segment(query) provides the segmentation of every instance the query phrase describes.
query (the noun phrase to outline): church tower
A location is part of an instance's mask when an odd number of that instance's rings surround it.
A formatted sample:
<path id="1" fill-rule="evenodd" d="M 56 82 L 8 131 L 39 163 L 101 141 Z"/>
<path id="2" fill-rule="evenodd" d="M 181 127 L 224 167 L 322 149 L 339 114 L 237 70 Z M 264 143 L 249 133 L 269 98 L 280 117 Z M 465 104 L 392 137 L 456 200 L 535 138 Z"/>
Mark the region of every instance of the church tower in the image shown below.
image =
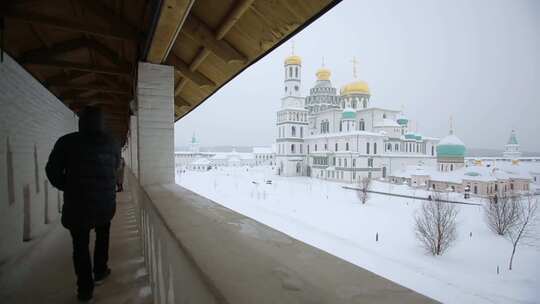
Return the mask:
<path id="1" fill-rule="evenodd" d="M 454 133 L 452 123 L 452 119 L 450 119 L 450 130 L 449 134 L 440 141 L 436 147 L 437 155 L 437 161 L 438 171 L 446 172 L 455 170 L 464 167 L 464 159 L 466 152 L 466 148 L 464 144 Z"/>
<path id="2" fill-rule="evenodd" d="M 284 96 L 281 101 L 281 108 L 277 113 L 276 164 L 277 166 L 276 171 L 278 175 L 289 176 L 299 176 L 304 175 L 304 160 L 306 153 L 304 145 L 304 137 L 307 133 L 308 117 L 307 111 L 304 104 L 304 99 L 301 95 L 301 58 L 295 54 L 293 48 L 293 54 L 285 59 L 284 66 Z"/>
<path id="3" fill-rule="evenodd" d="M 516 135 L 515 130 L 512 130 L 511 134 L 507 143 L 505 146 L 505 150 L 503 154 L 504 157 L 507 158 L 513 159 L 518 158 L 521 156 L 520 147 Z"/>

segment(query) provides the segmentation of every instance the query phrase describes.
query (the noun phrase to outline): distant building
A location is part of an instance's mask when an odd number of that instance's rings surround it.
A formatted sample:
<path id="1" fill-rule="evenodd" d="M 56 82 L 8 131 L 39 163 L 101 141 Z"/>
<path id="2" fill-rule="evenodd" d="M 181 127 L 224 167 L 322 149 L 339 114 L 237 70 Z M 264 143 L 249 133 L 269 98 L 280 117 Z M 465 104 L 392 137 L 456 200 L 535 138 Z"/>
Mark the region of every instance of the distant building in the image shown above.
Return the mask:
<path id="1" fill-rule="evenodd" d="M 540 171 L 540 167 L 533 169 L 530 165 L 535 163 L 523 165 L 517 160 L 485 164 L 481 161 L 477 161 L 465 166 L 464 158 L 466 147 L 460 139 L 451 130 L 449 135 L 441 140 L 437 148 L 437 168 L 419 165 L 407 167 L 392 173 L 388 180 L 393 183 L 403 184 L 428 190 L 448 192 L 465 192 L 467 188 L 469 193 L 476 196 L 487 196 L 509 192 L 531 191 L 530 183 L 536 181 L 534 173 Z"/>
<path id="2" fill-rule="evenodd" d="M 184 169 L 191 170 L 204 171 L 219 167 L 232 166 L 230 167 L 246 166 L 275 165 L 275 156 L 272 147 L 254 147 L 252 152 L 238 152 L 234 149 L 230 152 L 200 152 L 200 148 L 199 143 L 194 134 L 193 135 L 186 151 L 175 151 L 175 165 L 177 173 Z"/>
<path id="3" fill-rule="evenodd" d="M 503 156 L 507 158 L 514 159 L 521 157 L 520 146 L 517 139 L 516 134 L 514 130 L 512 130 L 510 136 L 506 145 L 505 146 L 505 150 L 503 154 Z"/>
<path id="4" fill-rule="evenodd" d="M 284 95 L 281 100 L 281 107 L 277 113 L 276 152 L 276 174 L 284 176 L 310 176 L 318 178 L 355 183 L 361 177 L 386 177 L 391 172 L 407 166 L 422 163 L 435 166 L 437 138 L 424 136 L 415 132 L 409 127 L 410 121 L 399 111 L 375 107 L 371 103 L 371 93 L 367 83 L 356 79 L 352 82 L 343 86 L 338 94 L 330 81 L 331 71 L 323 66 L 316 73 L 317 80 L 305 98 L 301 93 L 302 60 L 299 56 L 293 55 L 286 58 L 284 64 Z"/>

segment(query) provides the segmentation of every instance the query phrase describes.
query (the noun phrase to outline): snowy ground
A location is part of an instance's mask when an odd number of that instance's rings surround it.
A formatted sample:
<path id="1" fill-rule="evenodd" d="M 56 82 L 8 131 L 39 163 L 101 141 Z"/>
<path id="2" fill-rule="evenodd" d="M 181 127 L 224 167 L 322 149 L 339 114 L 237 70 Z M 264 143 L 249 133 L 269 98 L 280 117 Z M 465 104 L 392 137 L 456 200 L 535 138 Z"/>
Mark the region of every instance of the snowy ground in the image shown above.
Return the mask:
<path id="1" fill-rule="evenodd" d="M 226 168 L 204 172 L 187 171 L 177 177 L 177 183 L 216 202 L 314 246 L 435 299 L 447 303 L 540 303 L 540 247 L 518 247 L 512 272 L 507 270 L 508 261 L 511 251 L 511 245 L 507 240 L 494 234 L 487 229 L 480 206 L 459 205 L 458 239 L 455 245 L 442 256 L 434 257 L 425 253 L 413 235 L 413 215 L 422 202 L 417 200 L 373 194 L 366 205 L 360 205 L 354 191 L 342 189 L 341 184 L 303 177 L 285 178 L 273 175 L 270 168 Z M 391 186 L 385 183 L 378 183 L 374 186 L 380 191 L 407 192 L 406 186 Z M 263 182 L 270 178 L 273 182 L 270 186 Z M 378 231 L 379 241 L 375 243 L 375 235 Z M 499 264 L 501 273 L 497 275 L 496 271 Z M 540 234 L 540 226 L 535 228 Z"/>

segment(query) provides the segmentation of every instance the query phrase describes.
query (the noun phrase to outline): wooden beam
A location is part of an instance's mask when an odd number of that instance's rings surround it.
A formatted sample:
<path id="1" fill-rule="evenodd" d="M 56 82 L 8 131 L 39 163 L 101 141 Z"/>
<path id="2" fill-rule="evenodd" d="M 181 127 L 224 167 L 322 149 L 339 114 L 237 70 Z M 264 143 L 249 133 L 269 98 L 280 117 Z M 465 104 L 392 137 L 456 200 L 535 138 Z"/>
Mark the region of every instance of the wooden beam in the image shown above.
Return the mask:
<path id="1" fill-rule="evenodd" d="M 193 105 L 185 100 L 184 98 L 180 96 L 176 96 L 175 99 L 175 103 L 177 103 L 181 106 L 185 106 L 192 107 Z"/>
<path id="2" fill-rule="evenodd" d="M 227 63 L 240 63 L 244 64 L 248 61 L 247 57 L 240 53 L 224 40 L 218 40 L 210 28 L 195 16 L 190 15 L 185 22 L 182 32 L 202 45 L 218 57 Z"/>
<path id="3" fill-rule="evenodd" d="M 96 26 L 57 18 L 14 9 L 7 9 L 4 14 L 6 18 L 32 24 L 37 24 L 62 30 L 67 31 L 92 35 L 106 38 L 110 38 L 122 40 L 135 41 L 138 39 L 137 35 L 131 32 L 127 32 L 117 28 L 104 28 L 100 26 Z"/>
<path id="4" fill-rule="evenodd" d="M 123 16 L 114 11 L 114 8 L 112 8 L 107 5 L 102 1 L 98 0 L 79 0 L 85 7 L 93 12 L 97 16 L 105 20 L 114 28 L 119 28 L 126 32 L 130 32 L 135 36 L 141 36 L 137 28 L 128 20 Z"/>
<path id="5" fill-rule="evenodd" d="M 173 46 L 185 20 L 195 0 L 163 0 L 161 6 L 160 16 L 153 35 L 148 54 L 146 60 L 152 63 L 160 64 L 166 60 Z"/>
<path id="6" fill-rule="evenodd" d="M 243 0 L 232 9 L 224 20 L 221 25 L 216 32 L 215 37 L 217 40 L 221 40 L 241 17 L 249 8 L 254 1 L 255 0 Z M 204 47 L 196 56 L 190 65 L 190 70 L 195 71 L 209 55 L 210 51 Z M 183 89 L 187 83 L 187 79 L 183 78 L 178 84 L 175 89 L 175 96 L 178 96 Z"/>
<path id="7" fill-rule="evenodd" d="M 44 85 L 46 86 L 54 84 L 58 84 L 65 83 L 72 81 L 85 76 L 92 75 L 91 73 L 79 71 L 72 71 L 68 73 L 66 73 L 62 72 L 48 78 L 44 81 Z"/>
<path id="8" fill-rule="evenodd" d="M 55 60 L 43 60 L 39 61 L 38 60 L 34 61 L 30 61 L 25 63 L 27 65 L 32 65 L 39 66 L 47 68 L 56 68 L 72 70 L 87 72 L 107 74 L 114 75 L 123 75 L 130 76 L 131 72 L 129 68 L 119 67 L 115 68 L 107 67 L 95 66 L 87 64 L 77 63 L 65 61 Z"/>
<path id="9" fill-rule="evenodd" d="M 128 68 L 131 64 L 115 51 L 111 49 L 110 48 L 94 39 L 89 39 L 88 43 L 90 47 L 96 51 L 102 56 L 107 59 L 112 63 L 116 65 L 128 66 Z"/>
<path id="10" fill-rule="evenodd" d="M 212 87 L 216 85 L 213 81 L 209 79 L 201 73 L 195 71 L 191 71 L 189 67 L 179 58 L 175 54 L 171 53 L 168 58 L 168 62 L 172 65 L 186 78 L 187 78 L 196 84 L 201 87 L 206 86 L 210 86 Z"/>
<path id="11" fill-rule="evenodd" d="M 20 56 L 19 61 L 23 63 L 30 60 L 37 60 L 47 58 L 51 58 L 67 52 L 79 49 L 87 46 L 88 41 L 84 38 L 78 38 L 57 43 L 49 47 L 39 48 L 30 50 L 25 52 Z"/>
<path id="12" fill-rule="evenodd" d="M 76 84 L 55 84 L 50 86 L 64 89 L 77 90 L 90 91 L 94 91 L 108 93 L 120 94 L 127 95 L 131 95 L 130 91 L 126 89 L 121 89 L 106 87 L 98 85 L 92 84 L 84 84 L 80 85 Z"/>
<path id="13" fill-rule="evenodd" d="M 225 36 L 241 17 L 249 8 L 254 1 L 255 0 L 244 0 L 239 3 L 231 10 L 227 16 L 224 21 L 216 32 L 216 39 L 221 40 Z"/>

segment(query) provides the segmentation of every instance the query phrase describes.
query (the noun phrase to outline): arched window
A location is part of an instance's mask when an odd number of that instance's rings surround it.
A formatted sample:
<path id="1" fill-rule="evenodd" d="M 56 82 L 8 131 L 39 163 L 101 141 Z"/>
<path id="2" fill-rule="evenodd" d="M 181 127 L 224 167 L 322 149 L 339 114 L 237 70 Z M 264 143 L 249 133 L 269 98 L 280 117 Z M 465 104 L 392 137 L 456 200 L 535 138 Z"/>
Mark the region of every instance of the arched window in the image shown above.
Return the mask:
<path id="1" fill-rule="evenodd" d="M 373 153 L 376 154 L 377 154 L 377 143 L 374 143 L 373 146 Z"/>
<path id="2" fill-rule="evenodd" d="M 386 167 L 383 167 L 382 170 L 382 177 L 385 178 L 386 178 Z"/>
<path id="3" fill-rule="evenodd" d="M 352 167 L 356 167 L 356 159 L 353 159 L 352 162 Z"/>
<path id="4" fill-rule="evenodd" d="M 478 193 L 478 189 L 476 184 L 474 187 L 474 194 L 477 194 Z"/>
<path id="5" fill-rule="evenodd" d="M 315 144 L 314 149 L 316 152 L 317 150 L 317 144 Z"/>
<path id="6" fill-rule="evenodd" d="M 434 146 L 431 146 L 431 155 L 434 156 Z"/>
<path id="7" fill-rule="evenodd" d="M 295 153 L 295 145 L 293 144 L 291 144 L 291 153 Z"/>
<path id="8" fill-rule="evenodd" d="M 296 113 L 296 121 L 299 121 L 299 113 Z"/>
<path id="9" fill-rule="evenodd" d="M 365 123 L 363 119 L 362 118 L 359 122 L 359 130 L 364 131 L 365 129 Z"/>
<path id="10" fill-rule="evenodd" d="M 295 77 L 298 78 L 298 67 L 295 67 Z"/>
<path id="11" fill-rule="evenodd" d="M 386 113 L 383 113 L 382 118 L 385 119 L 387 118 Z"/>
<path id="12" fill-rule="evenodd" d="M 292 136 L 295 137 L 296 135 L 296 130 L 295 126 L 292 126 L 291 129 Z"/>
<path id="13" fill-rule="evenodd" d="M 344 158 L 344 166 L 346 169 L 347 165 L 347 160 L 348 159 Z"/>
<path id="14" fill-rule="evenodd" d="M 363 108 L 367 108 L 367 101 L 364 97 L 363 102 Z"/>
<path id="15" fill-rule="evenodd" d="M 326 142 L 324 145 L 324 150 L 327 151 L 328 149 Z"/>
<path id="16" fill-rule="evenodd" d="M 303 138 L 303 127 L 300 127 L 300 138 Z"/>
<path id="17" fill-rule="evenodd" d="M 370 154 L 370 144 L 368 141 L 366 144 L 366 154 Z"/>
<path id="18" fill-rule="evenodd" d="M 387 146 L 387 150 L 392 151 L 392 144 L 389 143 Z"/>
<path id="19" fill-rule="evenodd" d="M 349 151 L 349 144 L 347 141 L 346 145 L 346 149 L 344 150 Z"/>
<path id="20" fill-rule="evenodd" d="M 310 147 L 308 143 L 307 148 L 307 154 L 311 153 L 310 152 Z"/>
<path id="21" fill-rule="evenodd" d="M 452 163 L 450 166 L 450 171 L 453 171 L 454 167 Z"/>
<path id="22" fill-rule="evenodd" d="M 301 144 L 299 144 L 299 153 L 302 154 L 303 152 L 303 145 Z"/>
<path id="23" fill-rule="evenodd" d="M 335 151 L 338 151 L 338 143 L 335 143 Z"/>
<path id="24" fill-rule="evenodd" d="M 290 67 L 289 70 L 289 77 L 292 77 L 292 67 Z"/>

